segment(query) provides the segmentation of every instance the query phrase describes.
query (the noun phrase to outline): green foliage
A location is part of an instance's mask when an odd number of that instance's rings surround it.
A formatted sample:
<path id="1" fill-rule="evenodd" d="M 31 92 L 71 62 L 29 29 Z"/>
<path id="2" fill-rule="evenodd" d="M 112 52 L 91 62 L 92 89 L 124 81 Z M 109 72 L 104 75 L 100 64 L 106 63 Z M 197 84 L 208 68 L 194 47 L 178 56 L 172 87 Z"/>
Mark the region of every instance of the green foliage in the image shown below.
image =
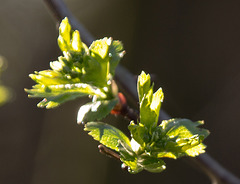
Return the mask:
<path id="1" fill-rule="evenodd" d="M 85 106 L 92 107 L 87 113 L 83 120 L 95 120 L 89 115 L 96 117 L 96 119 L 100 119 L 110 112 L 116 102 L 116 94 L 113 93 L 112 88 L 112 81 L 115 69 L 121 58 L 123 57 L 124 53 L 122 44 L 118 41 L 113 41 L 112 38 L 104 38 L 93 42 L 89 48 L 81 41 L 80 35 L 77 30 L 73 31 L 72 30 L 67 18 L 65 18 L 61 23 L 59 29 L 58 45 L 64 55 L 59 57 L 57 61 L 50 62 L 50 68 L 52 69 L 36 72 L 28 76 L 37 83 L 32 89 L 25 89 L 25 91 L 29 93 L 29 97 L 33 97 L 44 98 L 38 105 L 38 107 L 54 108 L 65 102 L 79 97 L 88 96 L 92 97 L 93 101 L 91 105 L 89 104 Z M 92 111 L 99 103 L 101 104 L 98 108 L 102 113 Z M 83 107 L 80 112 L 83 112 Z"/>
<path id="2" fill-rule="evenodd" d="M 146 75 L 145 72 L 142 71 L 141 75 L 138 77 L 137 88 L 139 96 L 140 110 L 140 114 L 141 124 L 142 124 L 149 128 L 153 128 L 157 125 L 161 103 L 163 100 L 164 96 L 161 88 L 159 88 L 153 95 L 153 85 L 151 85 L 150 74 Z"/>
<path id="3" fill-rule="evenodd" d="M 111 100 L 107 100 L 91 102 L 84 105 L 80 107 L 79 112 L 78 110 L 78 115 L 77 122 L 79 123 L 84 122 L 88 122 L 96 120 L 99 120 L 103 118 L 109 114 L 109 113 L 117 103 L 118 101 L 117 99 L 113 99 Z"/>
<path id="4" fill-rule="evenodd" d="M 89 134 L 106 146 L 119 152 L 121 161 L 128 167 L 130 173 L 137 173 L 143 170 L 146 170 L 150 172 L 161 172 L 166 168 L 165 163 L 161 158 L 171 158 L 175 159 L 184 156 L 189 156 L 193 157 L 203 153 L 206 147 L 202 142 L 209 134 L 208 130 L 197 127 L 204 123 L 201 121 L 193 122 L 187 119 L 175 119 L 165 120 L 159 125 L 157 125 L 161 103 L 163 99 L 163 93 L 161 88 L 157 90 L 157 92 L 153 93 L 153 85 L 151 85 L 150 76 L 142 72 L 138 79 L 138 84 L 137 86 L 139 95 L 140 109 L 140 122 L 130 122 L 129 128 L 132 138 L 129 145 L 129 139 L 119 130 L 109 125 L 97 122 L 95 123 L 92 122 L 85 125 L 85 130 L 90 132 Z"/>
<path id="5" fill-rule="evenodd" d="M 160 126 L 163 134 L 166 141 L 164 153 L 166 153 L 169 155 L 173 155 L 167 157 L 177 158 L 183 156 L 191 156 L 193 157 L 205 152 L 204 150 L 206 147 L 202 142 L 209 134 L 208 130 L 202 128 L 198 128 L 198 126 L 203 124 L 203 121 L 201 121 L 193 122 L 187 119 L 169 119 L 171 120 L 166 120 L 161 123 Z M 156 142 L 156 149 L 161 149 L 161 143 Z M 160 153 L 159 157 L 162 153 L 160 151 Z"/>
<path id="6" fill-rule="evenodd" d="M 93 138 L 109 148 L 119 152 L 121 161 L 128 167 L 129 172 L 133 173 L 137 173 L 143 170 L 151 172 L 161 172 L 166 168 L 165 163 L 161 158 L 171 158 L 175 159 L 184 156 L 196 156 L 204 152 L 205 146 L 202 142 L 209 134 L 208 130 L 197 127 L 204 123 L 201 121 L 193 122 L 187 119 L 172 119 L 163 121 L 158 126 L 159 113 L 164 96 L 161 87 L 154 93 L 150 75 L 143 72 L 139 75 L 137 83 L 137 89 L 139 97 L 139 102 L 140 118 L 138 122 L 131 121 L 128 127 L 131 134 L 131 140 L 120 130 L 110 125 L 100 122 L 93 122 L 100 120 L 110 113 L 119 101 L 117 94 L 117 88 L 112 80 L 117 66 L 124 53 L 122 44 L 118 41 L 113 41 L 112 38 L 104 38 L 93 42 L 89 48 L 82 42 L 78 31 L 72 31 L 67 18 L 65 18 L 60 25 L 59 30 L 58 44 L 63 54 L 57 61 L 50 62 L 50 69 L 30 74 L 30 76 L 37 84 L 31 89 L 24 89 L 29 93 L 29 97 L 38 97 L 43 99 L 38 105 L 38 107 L 54 108 L 65 102 L 79 97 L 88 96 L 92 97 L 92 102 L 86 104 L 80 107 L 78 114 L 78 123 L 85 122 L 85 129 Z"/>
<path id="7" fill-rule="evenodd" d="M 110 125 L 100 122 L 88 122 L 85 126 L 85 131 L 90 131 L 89 134 L 90 135 L 96 140 L 108 147 L 114 150 L 119 151 L 118 145 L 120 140 L 121 141 L 122 141 L 129 146 L 130 146 L 130 142 L 127 136 L 118 129 Z"/>

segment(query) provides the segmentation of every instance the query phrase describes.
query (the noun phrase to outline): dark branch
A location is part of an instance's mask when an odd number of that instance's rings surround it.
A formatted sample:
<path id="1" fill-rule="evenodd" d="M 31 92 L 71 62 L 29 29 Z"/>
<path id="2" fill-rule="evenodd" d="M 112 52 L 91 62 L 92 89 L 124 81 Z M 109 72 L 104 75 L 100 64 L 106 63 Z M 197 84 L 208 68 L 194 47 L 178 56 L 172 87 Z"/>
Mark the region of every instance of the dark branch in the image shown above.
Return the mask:
<path id="1" fill-rule="evenodd" d="M 217 183 L 236 184 L 240 184 L 240 180 L 235 176 L 224 168 L 211 157 L 205 153 L 193 159 L 193 158 L 190 159 L 193 163 L 200 167 L 211 179 L 213 184 Z M 57 20 L 58 25 L 64 17 L 68 17 L 71 23 L 73 28 L 79 30 L 82 38 L 84 42 L 88 45 L 90 45 L 94 39 L 94 38 L 77 20 L 67 8 L 65 4 L 64 4 L 62 0 L 44 0 L 53 14 Z M 116 76 L 115 77 L 117 82 L 122 90 L 126 92 L 132 100 L 132 102 L 137 101 L 136 81 L 133 75 L 124 68 L 118 65 L 116 72 Z M 112 150 L 105 147 L 100 146 L 102 152 L 112 156 Z M 162 110 L 160 114 L 160 120 L 166 119 L 170 119 L 170 116 Z"/>
<path id="2" fill-rule="evenodd" d="M 101 144 L 97 147 L 99 148 L 99 152 L 105 155 L 106 156 L 111 157 L 109 158 L 113 158 L 119 161 L 121 161 L 120 159 L 120 155 L 116 153 L 110 149 Z M 128 166 L 127 166 L 124 164 L 122 164 L 121 168 L 124 170 L 128 170 Z"/>
<path id="3" fill-rule="evenodd" d="M 137 123 L 138 117 L 137 113 L 131 108 L 129 106 L 125 105 L 121 110 L 121 115 L 128 119 L 128 120 L 132 121 L 132 120 L 136 123 Z"/>
<path id="4" fill-rule="evenodd" d="M 100 153 L 101 153 L 111 158 L 113 158 L 119 161 L 120 161 L 120 155 L 116 153 L 110 149 L 106 148 L 104 145 L 100 144 L 98 147 Z"/>
<path id="5" fill-rule="evenodd" d="M 58 27 L 63 18 L 68 17 L 69 20 L 73 29 L 75 30 L 79 30 L 82 38 L 83 42 L 89 46 L 95 39 L 94 38 L 87 30 L 82 24 L 81 25 L 69 10 L 68 10 L 66 6 L 62 0 L 44 0 L 44 1 L 57 21 L 57 27 Z"/>

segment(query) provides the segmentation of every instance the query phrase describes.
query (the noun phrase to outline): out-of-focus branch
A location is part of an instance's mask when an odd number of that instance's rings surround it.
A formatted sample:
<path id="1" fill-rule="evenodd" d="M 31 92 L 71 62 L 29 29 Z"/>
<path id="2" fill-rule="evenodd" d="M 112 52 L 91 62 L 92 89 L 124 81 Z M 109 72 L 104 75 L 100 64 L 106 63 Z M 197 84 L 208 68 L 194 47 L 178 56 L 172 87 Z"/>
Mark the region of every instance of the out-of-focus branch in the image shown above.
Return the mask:
<path id="1" fill-rule="evenodd" d="M 213 184 L 240 184 L 240 180 L 235 176 L 223 167 L 211 157 L 206 153 L 194 158 L 190 158 L 189 160 L 204 171 L 211 179 Z M 69 21 L 70 21 L 73 28 L 79 30 L 81 35 L 82 40 L 89 46 L 95 38 L 87 31 L 83 25 L 81 25 L 68 9 L 62 0 L 44 0 L 56 19 L 58 26 L 63 17 L 68 17 Z M 116 75 L 115 79 L 122 90 L 125 91 L 132 101 L 137 101 L 136 80 L 134 76 L 131 73 L 121 66 L 117 66 Z M 167 113 L 161 110 L 160 116 L 160 120 L 167 119 L 171 118 Z M 108 148 L 100 146 L 100 151 L 104 153 L 109 153 L 112 157 L 112 152 L 108 150 Z M 118 159 L 117 155 L 114 156 Z"/>
<path id="2" fill-rule="evenodd" d="M 87 31 L 87 29 L 80 23 L 77 20 L 73 15 L 68 9 L 65 4 L 62 0 L 43 0 L 46 4 L 55 18 L 57 22 L 57 27 L 58 27 L 63 18 L 68 17 L 69 20 L 73 29 L 75 30 L 79 30 L 83 41 L 85 44 L 89 45 L 95 40 L 91 33 Z"/>

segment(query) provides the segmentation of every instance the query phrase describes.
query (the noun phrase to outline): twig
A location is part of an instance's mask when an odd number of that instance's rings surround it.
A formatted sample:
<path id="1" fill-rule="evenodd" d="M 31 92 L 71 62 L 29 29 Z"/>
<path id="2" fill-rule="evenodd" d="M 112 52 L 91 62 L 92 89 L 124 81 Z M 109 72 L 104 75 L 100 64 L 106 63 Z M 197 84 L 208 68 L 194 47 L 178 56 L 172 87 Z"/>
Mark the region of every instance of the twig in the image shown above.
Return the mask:
<path id="1" fill-rule="evenodd" d="M 113 158 L 119 161 L 120 161 L 120 155 L 109 149 L 104 146 L 105 145 L 100 144 L 98 147 L 100 153 L 101 153 L 111 158 Z"/>
<path id="2" fill-rule="evenodd" d="M 99 148 L 99 152 L 105 155 L 105 156 L 109 156 L 108 157 L 116 159 L 117 161 L 121 161 L 120 159 L 120 155 L 116 153 L 110 149 L 109 149 L 103 145 L 101 144 L 97 147 Z M 123 170 L 128 170 L 128 166 L 127 166 L 123 163 L 121 167 Z"/>
<path id="3" fill-rule="evenodd" d="M 202 169 L 211 179 L 213 184 L 217 183 L 234 184 L 240 184 L 240 179 L 239 179 L 223 167 L 211 157 L 206 153 L 193 159 L 191 158 L 190 160 Z M 79 30 L 82 38 L 84 42 L 89 46 L 94 39 L 94 38 L 77 20 L 67 8 L 65 4 L 64 4 L 62 0 L 44 0 L 54 15 L 58 23 L 65 17 L 68 17 L 71 23 L 73 28 Z M 136 81 L 133 75 L 124 68 L 122 66 L 118 66 L 116 72 L 116 80 L 121 88 L 126 91 L 126 92 L 136 104 L 137 99 Z M 170 119 L 170 116 L 162 110 L 161 111 L 160 116 L 160 120 L 166 119 Z M 103 152 L 106 153 L 110 150 L 106 146 Z"/>

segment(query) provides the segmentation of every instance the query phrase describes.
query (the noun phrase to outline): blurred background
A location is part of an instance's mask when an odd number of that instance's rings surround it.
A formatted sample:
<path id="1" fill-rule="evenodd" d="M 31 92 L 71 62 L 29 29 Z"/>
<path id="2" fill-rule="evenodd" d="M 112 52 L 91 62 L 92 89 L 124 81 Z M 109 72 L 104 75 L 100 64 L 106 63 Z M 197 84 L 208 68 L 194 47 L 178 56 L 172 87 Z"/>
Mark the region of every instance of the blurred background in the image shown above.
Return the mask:
<path id="1" fill-rule="evenodd" d="M 208 146 L 207 152 L 229 170 L 240 177 L 240 121 L 240 23 L 240 2 L 231 0 L 227 1 L 202 1 L 172 0 L 168 1 L 118 0 L 64 0 L 68 7 L 74 14 L 96 38 L 110 36 L 123 41 L 127 53 L 121 64 L 137 76 L 142 70 L 156 75 L 155 84 L 156 88 L 163 87 L 165 97 L 163 108 L 173 117 L 180 117 L 195 120 L 205 120 L 204 127 L 210 130 L 211 134 L 205 142 Z M 142 184 L 148 182 L 164 183 L 168 184 L 175 183 L 187 184 L 210 183 L 207 177 L 197 168 L 192 167 L 184 159 L 174 160 L 165 160 L 167 164 L 167 170 L 160 174 L 155 174 L 144 172 L 134 175 L 121 170 L 119 163 L 98 153 L 97 143 L 83 131 L 83 127 L 76 124 L 76 118 L 79 106 L 87 99 L 79 99 L 65 104 L 53 110 L 40 109 L 35 106 L 40 99 L 29 99 L 23 89 L 30 88 L 34 83 L 27 75 L 31 73 L 49 68 L 49 62 L 56 60 L 60 53 L 56 41 L 58 34 L 54 20 L 43 1 L 35 0 L 1 0 L 0 7 L 0 55 L 4 56 L 8 63 L 8 68 L 1 76 L 1 81 L 14 92 L 11 101 L 0 108 L 0 183 L 9 184 L 73 184 L 84 183 L 89 184 L 102 183 L 106 184 L 135 183 Z M 128 122 L 118 121 L 113 116 L 105 121 L 122 126 L 126 126 Z"/>

